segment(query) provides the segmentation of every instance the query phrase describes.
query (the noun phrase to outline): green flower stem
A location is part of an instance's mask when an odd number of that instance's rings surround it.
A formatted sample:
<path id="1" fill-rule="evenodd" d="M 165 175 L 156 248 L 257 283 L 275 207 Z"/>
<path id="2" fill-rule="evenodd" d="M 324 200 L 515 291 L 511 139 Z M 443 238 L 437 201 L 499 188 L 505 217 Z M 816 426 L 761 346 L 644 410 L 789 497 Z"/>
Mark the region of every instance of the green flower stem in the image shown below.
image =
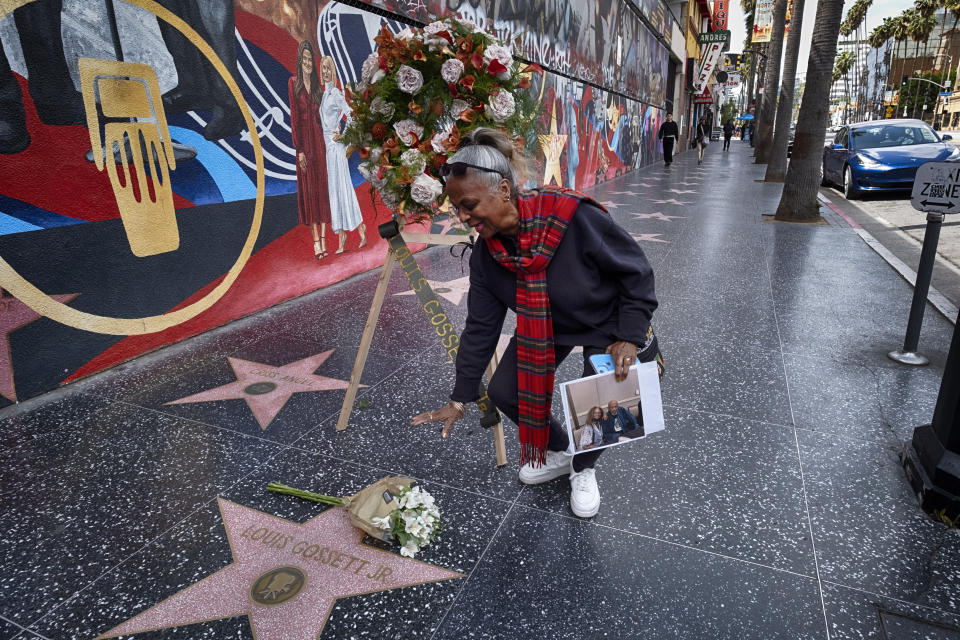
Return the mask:
<path id="1" fill-rule="evenodd" d="M 268 491 L 284 495 L 289 495 L 312 501 L 335 506 L 342 506 L 343 502 L 342 498 L 312 492 L 291 487 L 283 484 L 271 482 L 267 486 Z"/>

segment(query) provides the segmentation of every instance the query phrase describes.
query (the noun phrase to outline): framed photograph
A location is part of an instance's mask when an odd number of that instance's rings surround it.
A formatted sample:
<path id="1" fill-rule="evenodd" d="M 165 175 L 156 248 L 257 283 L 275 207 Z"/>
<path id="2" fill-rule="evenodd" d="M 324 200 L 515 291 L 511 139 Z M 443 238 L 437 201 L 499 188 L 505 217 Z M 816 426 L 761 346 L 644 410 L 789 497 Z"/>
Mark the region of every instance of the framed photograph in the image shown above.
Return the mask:
<path id="1" fill-rule="evenodd" d="M 567 453 L 573 454 L 596 448 L 604 448 L 637 441 L 665 428 L 658 371 L 656 362 L 636 363 L 623 381 L 617 382 L 612 371 L 567 382 L 560 385 L 565 422 L 570 444 Z"/>

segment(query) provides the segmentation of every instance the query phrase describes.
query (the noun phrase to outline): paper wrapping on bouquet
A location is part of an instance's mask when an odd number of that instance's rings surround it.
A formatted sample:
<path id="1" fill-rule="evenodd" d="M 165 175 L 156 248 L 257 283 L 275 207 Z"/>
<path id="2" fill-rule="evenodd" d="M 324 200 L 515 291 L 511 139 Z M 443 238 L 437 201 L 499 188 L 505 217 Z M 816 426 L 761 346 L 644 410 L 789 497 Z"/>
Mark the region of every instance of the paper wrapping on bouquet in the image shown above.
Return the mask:
<path id="1" fill-rule="evenodd" d="M 405 477 L 384 477 L 351 496 L 342 498 L 343 507 L 347 510 L 352 525 L 362 530 L 373 537 L 386 542 L 392 541 L 390 531 L 381 529 L 372 522 L 372 518 L 387 518 L 391 512 L 400 508 L 396 497 L 404 487 L 409 487 L 414 483 L 413 479 Z"/>

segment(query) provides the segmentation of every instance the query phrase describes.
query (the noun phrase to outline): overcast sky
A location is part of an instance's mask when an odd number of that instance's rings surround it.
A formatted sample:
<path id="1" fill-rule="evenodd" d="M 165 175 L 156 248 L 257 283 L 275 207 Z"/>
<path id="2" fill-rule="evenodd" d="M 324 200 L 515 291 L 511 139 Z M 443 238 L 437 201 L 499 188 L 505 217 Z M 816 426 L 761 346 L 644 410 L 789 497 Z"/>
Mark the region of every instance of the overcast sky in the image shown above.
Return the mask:
<path id="1" fill-rule="evenodd" d="M 875 0 L 867 14 L 867 24 L 868 32 L 881 23 L 885 17 L 890 17 L 898 15 L 913 5 L 912 1 L 906 0 Z M 817 0 L 805 0 L 802 30 L 803 37 L 801 42 L 798 63 L 798 73 L 804 73 L 807 67 L 810 45 L 816 14 Z M 731 51 L 735 53 L 742 50 L 745 33 L 744 15 L 739 0 L 730 0 L 728 26 L 731 31 Z M 847 0 L 844 5 L 845 11 L 852 4 L 852 0 Z"/>

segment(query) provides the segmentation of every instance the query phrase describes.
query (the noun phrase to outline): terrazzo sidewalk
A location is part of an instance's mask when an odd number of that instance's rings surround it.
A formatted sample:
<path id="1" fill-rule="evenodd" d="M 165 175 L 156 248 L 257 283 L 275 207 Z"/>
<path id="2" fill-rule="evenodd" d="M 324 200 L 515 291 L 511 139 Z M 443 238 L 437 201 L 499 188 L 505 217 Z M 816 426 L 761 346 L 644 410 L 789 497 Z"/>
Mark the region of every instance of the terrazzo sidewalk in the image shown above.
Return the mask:
<path id="1" fill-rule="evenodd" d="M 92 639 L 128 622 L 141 638 L 495 638 L 499 639 L 960 638 L 960 534 L 919 512 L 897 456 L 914 427 L 930 421 L 953 326 L 928 305 L 920 343 L 930 367 L 899 367 L 884 355 L 903 341 L 912 288 L 837 217 L 828 213 L 829 227 L 763 222 L 779 200 L 780 186 L 759 182 L 765 167 L 754 165 L 747 146 L 735 140 L 729 153 L 711 144 L 702 167 L 691 152 L 680 155 L 670 170 L 656 164 L 589 190 L 637 238 L 654 267 L 660 306 L 654 320 L 668 368 L 662 384 L 667 430 L 636 444 L 610 449 L 596 466 L 603 504 L 593 520 L 579 520 L 569 511 L 567 479 L 527 488 L 518 483 L 516 428 L 507 424 L 507 467 L 496 468 L 490 434 L 479 426 L 475 407 L 444 441 L 434 427 L 408 427 L 409 417 L 445 401 L 454 372 L 399 269 L 393 274 L 350 427 L 339 434 L 334 428 L 378 274 L 370 273 L 293 301 L 0 413 L 0 638 Z M 440 541 L 417 556 L 427 565 L 404 565 L 368 540 L 341 543 L 353 560 L 394 567 L 405 580 L 388 586 L 385 571 L 367 573 L 385 587 L 365 590 L 332 569 L 317 580 L 301 557 L 282 568 L 303 578 L 282 604 L 258 600 L 255 558 L 271 556 L 251 543 L 255 527 L 330 540 L 323 507 L 265 493 L 269 480 L 345 496 L 387 474 L 410 475 L 437 497 L 447 524 Z M 467 262 L 437 247 L 415 255 L 459 330 L 465 319 Z M 558 370 L 558 383 L 579 376 L 581 359 L 574 354 Z"/>

